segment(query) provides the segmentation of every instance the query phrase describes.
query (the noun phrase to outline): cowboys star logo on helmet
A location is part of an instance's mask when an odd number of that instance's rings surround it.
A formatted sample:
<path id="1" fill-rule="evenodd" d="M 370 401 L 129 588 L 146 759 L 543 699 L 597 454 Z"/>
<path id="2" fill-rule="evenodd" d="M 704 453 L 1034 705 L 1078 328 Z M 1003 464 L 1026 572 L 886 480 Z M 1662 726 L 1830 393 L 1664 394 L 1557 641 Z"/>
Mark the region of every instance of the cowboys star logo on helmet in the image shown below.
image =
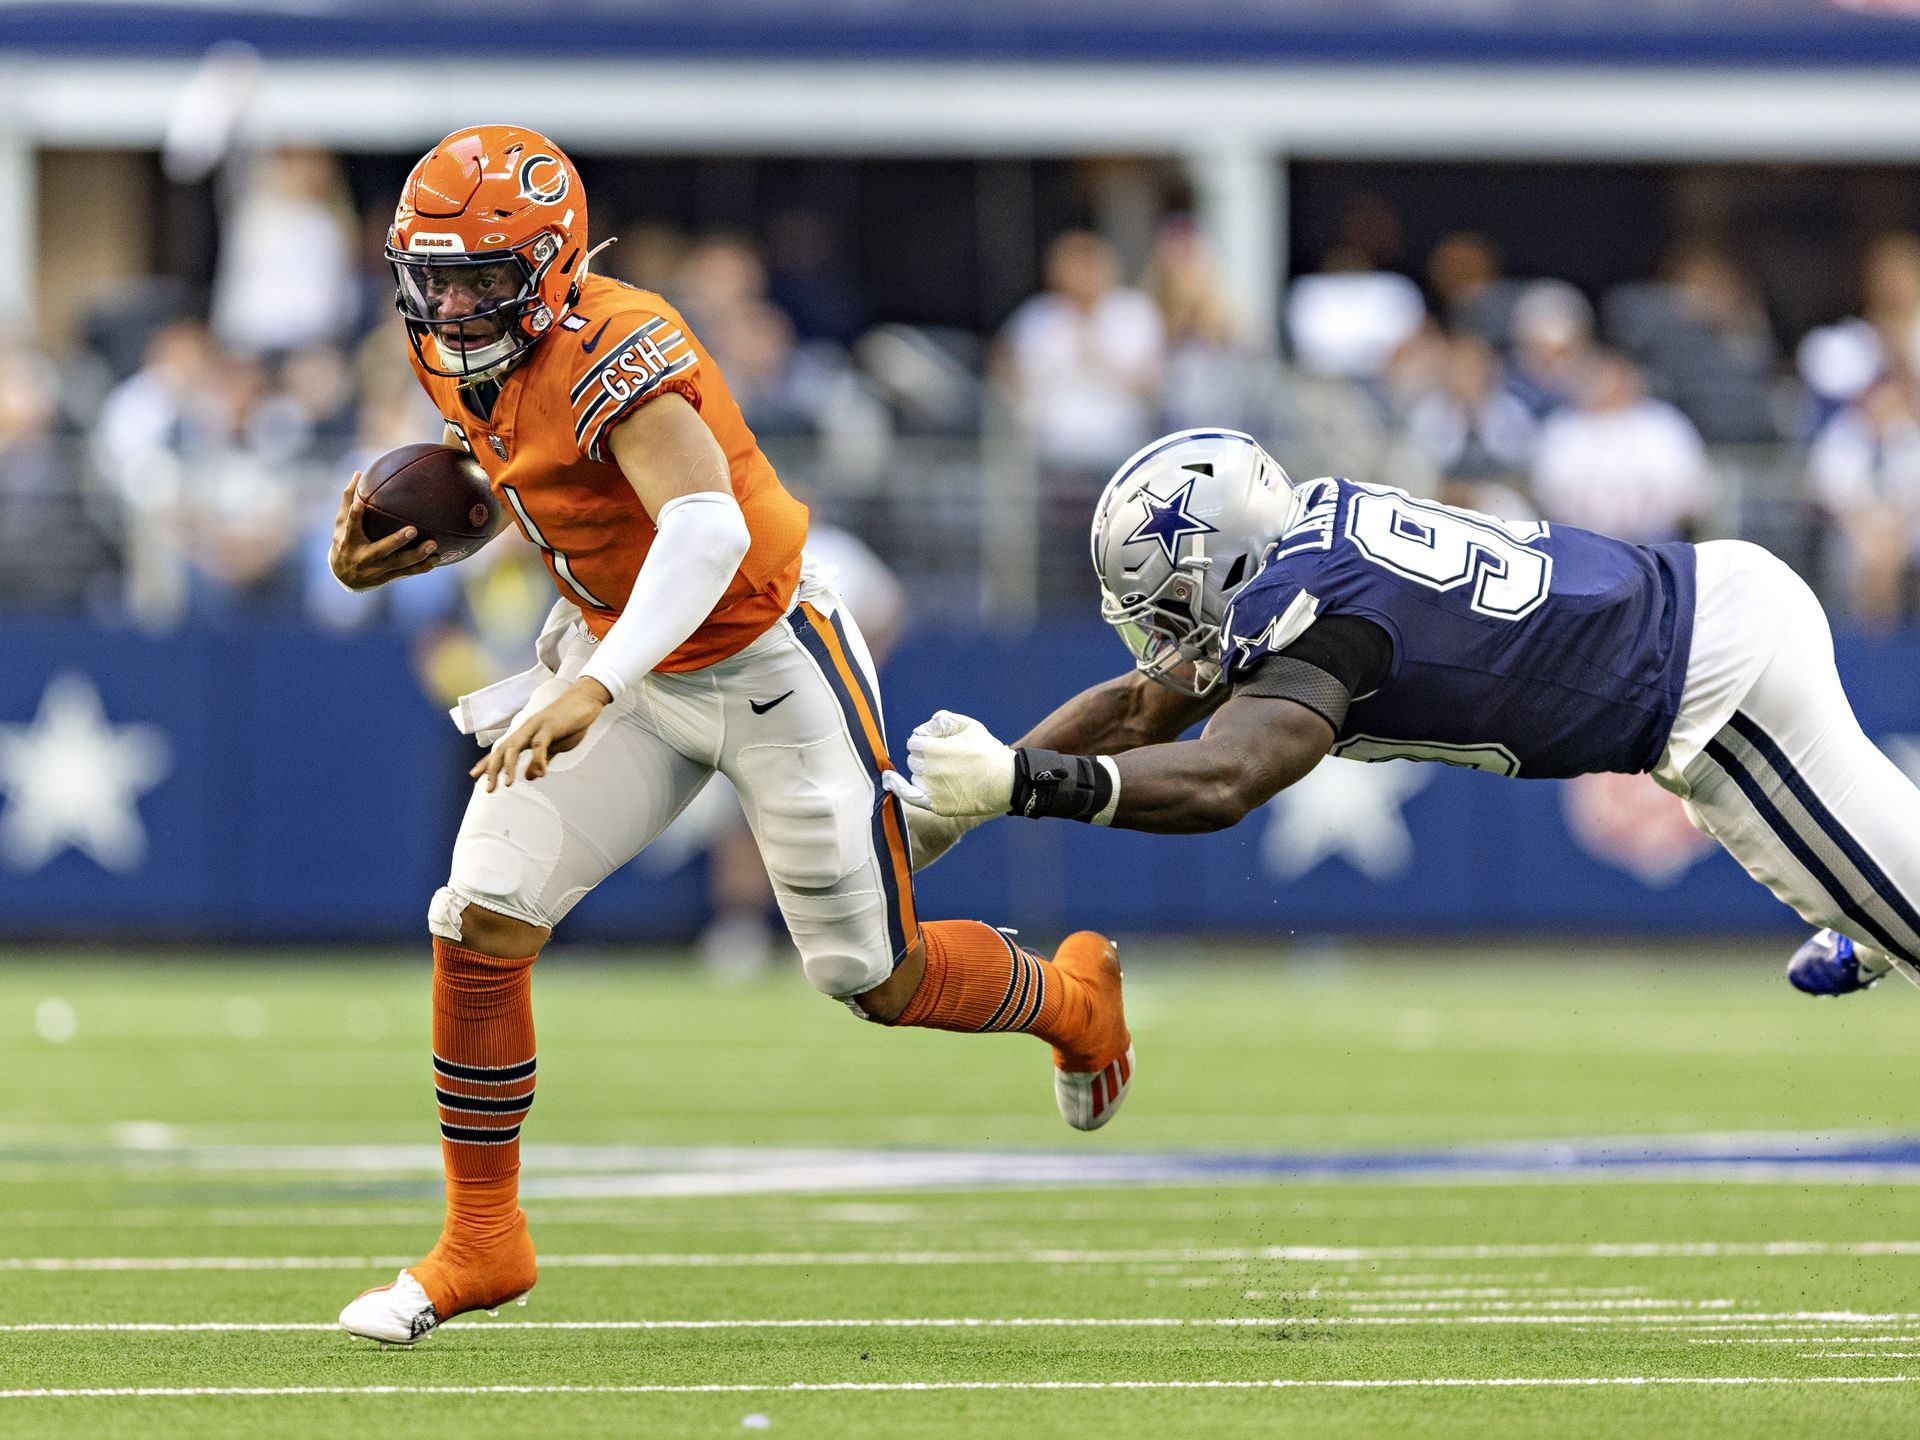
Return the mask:
<path id="1" fill-rule="evenodd" d="M 1197 475 L 1190 478 L 1172 496 L 1162 499 L 1146 489 L 1141 496 L 1146 504 L 1148 515 L 1127 539 L 1128 545 L 1153 540 L 1160 543 L 1170 564 L 1177 559 L 1179 541 L 1186 536 L 1217 533 L 1216 527 L 1207 524 L 1188 512 L 1186 507 L 1198 479 Z"/>
<path id="2" fill-rule="evenodd" d="M 1221 682 L 1221 629 L 1231 597 L 1259 570 L 1266 548 L 1284 531 L 1293 491 L 1285 471 L 1248 435 L 1233 431 L 1189 430 L 1156 441 L 1124 463 L 1102 494 L 1092 526 L 1092 558 L 1103 588 L 1102 615 L 1120 633 L 1143 673 L 1179 691 L 1204 696 Z"/>

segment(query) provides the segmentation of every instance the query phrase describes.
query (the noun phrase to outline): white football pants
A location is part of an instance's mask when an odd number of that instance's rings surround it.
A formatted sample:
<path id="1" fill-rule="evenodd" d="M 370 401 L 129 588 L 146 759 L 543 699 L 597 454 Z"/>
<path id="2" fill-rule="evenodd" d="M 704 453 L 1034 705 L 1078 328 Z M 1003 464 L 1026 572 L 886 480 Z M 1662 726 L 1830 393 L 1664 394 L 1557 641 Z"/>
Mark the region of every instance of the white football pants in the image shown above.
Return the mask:
<path id="1" fill-rule="evenodd" d="M 832 590 L 808 575 L 794 610 L 739 654 L 696 672 L 650 674 L 602 712 L 578 747 L 553 759 L 548 775 L 489 791 L 477 783 L 455 844 L 448 887 L 437 896 L 429 923 L 434 933 L 457 943 L 460 912 L 468 903 L 545 928 L 554 927 L 582 897 L 651 842 L 717 772 L 737 789 L 809 982 L 835 998 L 860 994 L 884 982 L 917 933 L 905 828 L 897 800 L 880 788 L 879 775 L 888 767 L 878 689 L 865 643 Z M 593 651 L 591 637 L 580 624 L 562 639 L 556 673 L 539 687 L 512 723 L 516 726 L 566 690 Z"/>
<path id="2" fill-rule="evenodd" d="M 1755 544 L 1716 540 L 1699 546 L 1697 605 L 1693 642 L 1680 710 L 1656 781 L 1683 798 L 1693 824 L 1720 843 L 1758 880 L 1809 922 L 1847 934 L 1859 947 L 1920 964 L 1920 789 L 1863 734 L 1835 670 L 1831 632 L 1817 597 L 1786 564 Z"/>

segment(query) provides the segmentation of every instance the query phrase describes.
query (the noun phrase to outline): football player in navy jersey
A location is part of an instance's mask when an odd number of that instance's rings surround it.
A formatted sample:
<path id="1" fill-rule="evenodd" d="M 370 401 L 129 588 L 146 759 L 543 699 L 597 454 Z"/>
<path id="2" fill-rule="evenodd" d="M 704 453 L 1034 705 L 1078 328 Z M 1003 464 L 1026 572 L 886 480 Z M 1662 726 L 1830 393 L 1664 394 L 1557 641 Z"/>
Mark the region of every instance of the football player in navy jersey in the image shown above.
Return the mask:
<path id="1" fill-rule="evenodd" d="M 1872 984 L 1894 965 L 1920 965 L 1920 791 L 1859 729 L 1835 669 L 1829 627 L 1816 597 L 1783 561 L 1745 541 L 1637 546 L 1569 526 L 1510 522 L 1340 478 L 1297 483 L 1251 438 L 1238 432 L 1193 429 L 1161 439 L 1129 459 L 1105 489 L 1092 524 L 1092 556 L 1103 586 L 1103 613 L 1135 654 L 1134 670 L 1070 699 L 1012 748 L 970 718 L 942 710 L 913 733 L 910 748 L 917 865 L 927 864 L 970 827 L 991 816 L 1057 817 L 1169 834 L 1228 828 L 1332 754 L 1358 760 L 1430 759 L 1527 779 L 1610 771 L 1648 774 L 1683 800 L 1689 818 L 1819 931 L 1789 961 L 1789 979 L 1809 994 L 1843 994 Z M 1198 739 L 1177 738 L 1204 718 Z"/>

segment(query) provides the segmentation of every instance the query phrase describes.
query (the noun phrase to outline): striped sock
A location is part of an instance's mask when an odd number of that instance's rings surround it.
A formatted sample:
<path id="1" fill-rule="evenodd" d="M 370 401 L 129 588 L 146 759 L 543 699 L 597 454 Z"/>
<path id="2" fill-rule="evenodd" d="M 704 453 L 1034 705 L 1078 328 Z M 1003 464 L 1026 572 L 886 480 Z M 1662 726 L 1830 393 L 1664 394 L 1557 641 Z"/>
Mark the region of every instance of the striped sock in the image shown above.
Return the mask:
<path id="1" fill-rule="evenodd" d="M 1024 1031 L 1058 1045 L 1072 1036 L 1060 1033 L 1069 1018 L 1075 1028 L 1083 1024 L 1088 1007 L 1081 982 L 1019 946 L 1001 932 L 977 921 L 929 921 L 919 928 L 926 952 L 925 975 L 896 1024 L 974 1033 Z"/>
<path id="2" fill-rule="evenodd" d="M 524 1230 L 517 1199 L 521 1125 L 533 1102 L 536 1063 L 530 992 L 531 956 L 504 960 L 434 939 L 433 1067 L 440 1122 L 447 1206 L 442 1238 L 431 1255 L 410 1269 L 445 1316 L 473 1283 L 472 1268 L 492 1254 L 525 1248 Z"/>

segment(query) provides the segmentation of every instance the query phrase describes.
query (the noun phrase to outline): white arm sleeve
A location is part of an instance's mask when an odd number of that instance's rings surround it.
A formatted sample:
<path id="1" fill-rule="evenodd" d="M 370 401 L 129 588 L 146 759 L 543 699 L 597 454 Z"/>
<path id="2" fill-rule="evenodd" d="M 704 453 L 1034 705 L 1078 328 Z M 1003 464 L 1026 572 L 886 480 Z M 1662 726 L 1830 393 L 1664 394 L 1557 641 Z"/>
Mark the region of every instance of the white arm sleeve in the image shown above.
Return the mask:
<path id="1" fill-rule="evenodd" d="M 680 647 L 710 615 L 732 581 L 752 542 L 736 497 L 725 491 L 699 491 L 669 499 L 657 515 L 657 533 L 622 613 L 580 673 L 601 683 L 615 699 Z"/>

